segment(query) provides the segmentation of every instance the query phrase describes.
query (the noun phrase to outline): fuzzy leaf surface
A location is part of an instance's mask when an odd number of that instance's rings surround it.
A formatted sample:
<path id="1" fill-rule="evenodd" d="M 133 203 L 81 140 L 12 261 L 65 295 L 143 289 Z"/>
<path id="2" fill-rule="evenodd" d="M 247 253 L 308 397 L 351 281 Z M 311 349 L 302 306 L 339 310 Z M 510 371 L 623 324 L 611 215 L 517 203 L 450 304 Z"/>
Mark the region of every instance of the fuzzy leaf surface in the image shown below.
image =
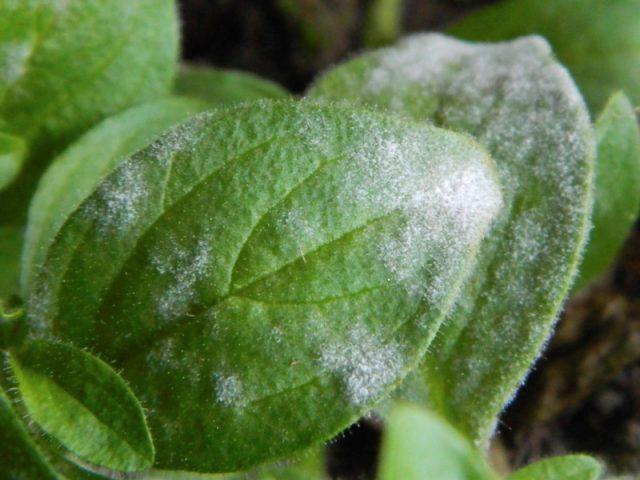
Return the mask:
<path id="1" fill-rule="evenodd" d="M 207 67 L 184 65 L 177 75 L 174 92 L 179 95 L 196 98 L 206 102 L 213 107 L 227 106 L 237 103 L 268 98 L 285 98 L 291 96 L 286 90 L 275 83 L 251 74 L 238 71 L 218 69 Z"/>
<path id="2" fill-rule="evenodd" d="M 584 244 L 589 216 L 594 141 L 588 113 L 576 86 L 564 68 L 555 61 L 547 43 L 539 37 L 526 37 L 509 43 L 473 44 L 437 34 L 411 36 L 395 46 L 365 54 L 325 74 L 310 92 L 312 98 L 325 101 L 348 100 L 377 106 L 386 110 L 472 135 L 491 152 L 499 171 L 506 206 L 482 245 L 478 262 L 454 310 L 442 327 L 425 361 L 425 375 L 430 394 L 429 404 L 464 434 L 483 444 L 492 433 L 497 416 L 525 375 L 546 341 L 574 274 Z"/>
<path id="3" fill-rule="evenodd" d="M 153 463 L 154 449 L 141 406 L 122 378 L 105 363 L 88 353 L 70 345 L 42 340 L 36 340 L 11 353 L 10 362 L 23 401 L 30 416 L 45 431 L 72 452 L 89 462 L 116 470 L 133 471 L 149 468 Z"/>
<path id="4" fill-rule="evenodd" d="M 443 421 L 428 411 L 409 404 L 398 404 L 392 411 L 388 419 L 380 453 L 379 480 L 422 480 L 427 479 L 450 480 L 497 480 L 497 477 L 487 465 L 478 452 L 474 450 L 465 438 Z"/>
<path id="5" fill-rule="evenodd" d="M 507 480 L 598 480 L 602 472 L 602 468 L 598 461 L 591 457 L 584 455 L 568 455 L 544 459 L 522 468 L 508 476 Z"/>
<path id="6" fill-rule="evenodd" d="M 23 285 L 28 284 L 43 261 L 47 250 L 58 231 L 66 220 L 95 189 L 100 182 L 125 159 L 146 146 L 171 127 L 185 120 L 203 109 L 204 105 L 194 100 L 176 97 L 156 101 L 137 106 L 103 121 L 81 137 L 63 152 L 53 163 L 41 179 L 40 186 L 31 202 L 23 256 L 21 280 Z"/>
<path id="7" fill-rule="evenodd" d="M 479 244 L 502 203 L 489 155 L 469 138 L 443 130 L 349 108 L 266 102 L 200 115 L 167 132 L 153 144 L 121 163 L 64 222 L 43 258 L 42 267 L 26 286 L 32 328 L 40 335 L 57 336 L 89 348 L 120 370 L 149 412 L 159 468 L 222 472 L 243 469 L 332 437 L 388 392 L 422 356 L 469 269 Z"/>
<path id="8" fill-rule="evenodd" d="M 480 41 L 510 40 L 521 35 L 538 34 L 547 38 L 561 62 L 569 68 L 594 113 L 601 110 L 612 93 L 623 89 L 637 105 L 640 101 L 640 0 L 564 0 L 558 1 L 536 0 L 506 0 L 473 13 L 452 27 L 450 33 L 464 39 Z"/>
<path id="9" fill-rule="evenodd" d="M 620 93 L 613 96 L 596 121 L 597 157 L 595 167 L 594 205 L 592 219 L 593 226 L 574 289 L 576 292 L 612 264 L 617 254 L 628 237 L 640 211 L 640 132 L 633 106 L 624 94 Z"/>
<path id="10" fill-rule="evenodd" d="M 50 466 L 36 445 L 30 437 L 28 432 L 11 405 L 10 400 L 0 388 L 0 480 L 27 479 L 58 480 L 59 478 Z"/>

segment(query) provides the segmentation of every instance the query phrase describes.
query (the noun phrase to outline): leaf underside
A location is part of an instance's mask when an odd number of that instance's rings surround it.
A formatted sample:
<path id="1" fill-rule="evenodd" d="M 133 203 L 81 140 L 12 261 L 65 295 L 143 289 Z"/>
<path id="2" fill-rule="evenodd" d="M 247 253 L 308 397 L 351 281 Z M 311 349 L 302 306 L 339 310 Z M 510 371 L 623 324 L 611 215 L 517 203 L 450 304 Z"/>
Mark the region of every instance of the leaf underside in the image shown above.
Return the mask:
<path id="1" fill-rule="evenodd" d="M 40 334 L 60 337 L 90 349 L 119 369 L 147 409 L 159 468 L 216 471 L 240 470 L 332 437 L 387 393 L 423 355 L 471 264 L 480 241 L 501 204 L 490 158 L 472 141 L 455 133 L 350 108 L 315 106 L 286 101 L 270 102 L 197 116 L 121 164 L 66 220 L 47 251 L 39 273 L 26 286 L 32 327 Z"/>
<path id="2" fill-rule="evenodd" d="M 590 210 L 590 188 L 593 153 L 592 131 L 587 112 L 580 95 L 568 74 L 553 58 L 548 45 L 540 37 L 526 37 L 509 43 L 472 44 L 437 34 L 411 36 L 392 48 L 373 51 L 324 74 L 308 94 L 312 99 L 326 101 L 346 100 L 378 107 L 408 117 L 471 134 L 490 151 L 498 167 L 506 206 L 482 245 L 476 267 L 425 360 L 424 377 L 429 388 L 428 403 L 460 430 L 480 444 L 486 442 L 494 428 L 496 417 L 523 378 L 545 342 L 572 279 L 585 237 Z"/>

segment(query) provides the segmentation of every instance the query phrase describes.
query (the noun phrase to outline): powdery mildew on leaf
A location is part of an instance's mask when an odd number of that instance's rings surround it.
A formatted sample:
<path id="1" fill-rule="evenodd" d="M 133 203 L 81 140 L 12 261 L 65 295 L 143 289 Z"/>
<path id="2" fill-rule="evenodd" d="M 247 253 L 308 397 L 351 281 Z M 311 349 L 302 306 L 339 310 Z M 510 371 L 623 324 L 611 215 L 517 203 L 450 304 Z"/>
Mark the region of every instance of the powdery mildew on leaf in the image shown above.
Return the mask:
<path id="1" fill-rule="evenodd" d="M 185 248 L 176 243 L 170 247 L 171 257 L 155 257 L 151 259 L 159 274 L 168 278 L 170 285 L 159 292 L 157 300 L 157 313 L 161 318 L 172 319 L 179 318 L 187 312 L 195 294 L 194 285 L 200 279 L 204 278 L 211 253 L 210 248 L 205 236 L 197 241 L 194 248 Z"/>
<path id="2" fill-rule="evenodd" d="M 56 233 L 71 213 L 79 208 L 83 201 L 96 190 L 98 184 L 121 162 L 138 150 L 146 146 L 164 131 L 199 111 L 202 106 L 189 100 L 174 98 L 168 98 L 162 100 L 141 105 L 109 118 L 85 134 L 57 158 L 43 176 L 40 187 L 31 202 L 28 227 L 23 254 L 21 281 L 24 289 L 29 285 Z M 136 215 L 132 208 L 124 208 L 130 213 Z M 116 196 L 111 193 L 105 192 L 107 198 Z M 132 199 L 124 199 L 133 207 Z M 31 295 L 23 292 L 25 299 Z M 106 219 L 111 215 L 107 212 Z"/>
<path id="3" fill-rule="evenodd" d="M 30 291 L 48 290 L 54 305 L 43 313 L 44 335 L 58 336 L 91 349 L 120 369 L 147 409 L 161 468 L 226 471 L 246 467 L 325 439 L 349 424 L 392 388 L 423 354 L 470 267 L 480 242 L 502 203 L 491 161 L 485 151 L 465 136 L 365 111 L 290 102 L 265 102 L 194 118 L 122 163 L 60 228 Z M 255 418 L 270 428 L 255 429 Z"/>
<path id="4" fill-rule="evenodd" d="M 520 381 L 546 339 L 571 280 L 585 237 L 590 207 L 590 186 L 593 151 L 592 132 L 584 102 L 569 75 L 553 58 L 549 47 L 541 37 L 525 37 L 508 43 L 476 44 L 459 41 L 436 33 L 412 36 L 392 47 L 368 53 L 326 73 L 310 91 L 310 98 L 326 101 L 348 99 L 455 130 L 470 133 L 490 151 L 497 164 L 505 206 L 491 234 L 483 243 L 480 259 L 456 309 L 445 324 L 426 363 L 432 391 L 431 402 L 462 430 L 481 441 L 491 434 L 496 416 Z"/>
<path id="5" fill-rule="evenodd" d="M 27 41 L 11 41 L 0 44 L 0 84 L 2 87 L 0 94 L 2 93 L 2 89 L 6 88 L 18 79 L 24 74 L 26 66 L 25 64 L 32 50 L 32 43 Z"/>
<path id="6" fill-rule="evenodd" d="M 394 342 L 386 342 L 357 324 L 354 328 L 346 334 L 346 338 L 342 341 L 335 343 L 328 343 L 324 348 L 321 354 L 322 367 L 339 374 L 345 383 L 347 393 L 351 402 L 356 405 L 369 405 L 372 399 L 376 398 L 384 391 L 388 384 L 394 382 L 403 368 L 404 360 L 398 345 Z"/>

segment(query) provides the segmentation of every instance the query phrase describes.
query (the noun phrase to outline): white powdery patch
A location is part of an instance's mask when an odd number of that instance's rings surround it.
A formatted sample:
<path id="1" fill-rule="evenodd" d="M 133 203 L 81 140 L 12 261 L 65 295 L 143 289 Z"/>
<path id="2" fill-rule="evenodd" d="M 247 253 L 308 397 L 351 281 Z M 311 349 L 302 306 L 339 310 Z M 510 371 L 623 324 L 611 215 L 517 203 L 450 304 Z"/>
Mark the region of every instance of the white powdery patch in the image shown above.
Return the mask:
<path id="1" fill-rule="evenodd" d="M 424 88 L 428 88 L 431 81 L 433 86 L 437 85 L 438 78 L 450 68 L 459 58 L 473 53 L 473 47 L 463 42 L 453 42 L 448 38 L 439 34 L 429 34 L 410 37 L 401 42 L 398 46 L 387 50 L 379 57 L 379 62 L 369 75 L 367 82 L 364 87 L 365 91 L 376 93 L 386 90 L 393 86 L 401 89 L 413 85 L 419 85 Z M 428 43 L 425 38 L 429 39 Z"/>
<path id="2" fill-rule="evenodd" d="M 32 331 L 35 336 L 41 336 L 50 332 L 52 328 L 52 324 L 51 319 L 56 317 L 58 312 L 57 304 L 55 296 L 50 285 L 50 276 L 45 268 L 41 273 L 43 280 L 39 282 L 35 290 L 30 296 L 28 300 L 29 322 Z"/>
<path id="3" fill-rule="evenodd" d="M 364 92 L 391 108 L 424 119 L 433 114 L 423 103 L 410 101 L 419 92 L 418 97 L 431 98 L 437 112 L 432 119 L 446 127 L 470 132 L 491 152 L 497 163 L 506 206 L 504 219 L 516 195 L 535 184 L 542 191 L 554 192 L 550 195 L 541 194 L 534 208 L 542 212 L 554 211 L 554 222 L 549 222 L 549 215 L 532 217 L 526 226 L 527 239 L 512 243 L 520 265 L 535 262 L 541 252 L 563 248 L 566 236 L 552 233 L 555 221 L 565 234 L 578 236 L 582 228 L 584 185 L 587 173 L 585 160 L 590 145 L 585 140 L 589 124 L 582 98 L 565 69 L 555 62 L 548 44 L 538 37 L 527 37 L 511 42 L 491 44 L 476 44 L 463 42 L 437 34 L 411 36 L 397 46 L 374 53 L 375 65 L 367 75 Z M 459 189 L 459 198 L 476 195 L 466 187 Z M 458 218 L 469 218 L 462 209 Z M 478 214 L 469 209 L 471 216 Z"/>
<path id="4" fill-rule="evenodd" d="M 304 238 L 313 238 L 317 235 L 318 229 L 310 220 L 306 219 L 300 211 L 294 209 L 287 212 L 283 220 L 284 226 L 288 228 L 293 233 Z"/>
<path id="5" fill-rule="evenodd" d="M 401 137 L 383 136 L 369 139 L 369 144 L 360 149 L 354 158 L 361 178 L 348 180 L 353 184 L 352 194 L 356 201 L 388 211 L 395 210 L 403 214 L 404 224 L 396 236 L 382 239 L 378 247 L 381 259 L 396 281 L 405 283 L 413 294 L 426 294 L 426 299 L 435 303 L 446 290 L 452 277 L 459 269 L 468 249 L 478 244 L 502 206 L 501 192 L 484 152 L 478 148 L 471 148 L 456 136 L 457 148 L 445 140 L 441 145 L 435 138 L 431 145 L 424 138 L 424 131 Z M 425 266 L 430 280 L 426 285 L 418 275 L 424 274 Z"/>
<path id="6" fill-rule="evenodd" d="M 368 331 L 362 326 L 355 322 L 356 327 L 348 333 L 345 341 L 331 342 L 322 350 L 320 360 L 323 367 L 340 376 L 344 384 L 350 402 L 355 405 L 362 406 L 366 405 L 381 394 L 391 383 L 397 379 L 404 364 L 404 359 L 398 345 L 392 341 L 387 341 Z"/>
<path id="7" fill-rule="evenodd" d="M 225 376 L 218 374 L 214 374 L 214 394 L 217 401 L 227 407 L 242 407 L 246 405 L 246 400 L 243 385 L 235 375 Z"/>
<path id="8" fill-rule="evenodd" d="M 172 162 L 174 157 L 179 153 L 192 154 L 206 133 L 205 125 L 211 120 L 213 114 L 209 112 L 203 112 L 192 117 L 187 121 L 172 128 L 149 146 L 152 155 L 164 164 L 168 165 Z"/>
<path id="9" fill-rule="evenodd" d="M 88 218 L 94 219 L 97 223 L 98 230 L 103 234 L 108 235 L 116 232 L 125 233 L 137 223 L 148 201 L 151 189 L 145 177 L 146 166 L 137 158 L 132 157 L 121 165 L 96 191 L 96 196 L 87 201 L 82 208 L 83 214 Z"/>
<path id="10" fill-rule="evenodd" d="M 157 314 L 164 320 L 172 320 L 185 315 L 196 294 L 195 286 L 197 282 L 205 276 L 211 255 L 211 245 L 206 235 L 197 241 L 195 248 L 181 248 L 177 242 L 171 242 L 171 248 L 157 253 L 150 260 L 158 273 L 171 279 L 170 285 L 158 293 L 156 303 Z"/>
<path id="11" fill-rule="evenodd" d="M 32 51 L 33 45 L 31 42 L 8 42 L 0 46 L 0 83 L 4 85 L 10 85 L 24 75 L 26 71 L 27 60 Z"/>

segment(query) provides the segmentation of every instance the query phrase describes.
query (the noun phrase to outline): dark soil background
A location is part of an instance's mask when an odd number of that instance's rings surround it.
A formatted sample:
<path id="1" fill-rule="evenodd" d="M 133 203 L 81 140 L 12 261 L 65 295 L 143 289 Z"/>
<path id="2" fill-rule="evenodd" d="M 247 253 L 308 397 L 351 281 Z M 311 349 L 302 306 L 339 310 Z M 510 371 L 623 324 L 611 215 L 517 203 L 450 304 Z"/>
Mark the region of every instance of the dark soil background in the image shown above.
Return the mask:
<path id="1" fill-rule="evenodd" d="M 640 472 L 640 228 L 636 228 L 614 268 L 592 286 L 568 302 L 554 337 L 515 400 L 504 413 L 492 453 L 493 463 L 506 469 L 520 466 L 542 457 L 571 452 L 591 453 L 604 461 L 613 473 Z M 317 73 L 366 46 L 364 30 L 372 0 L 180 0 L 183 23 L 183 57 L 189 61 L 249 71 L 276 81 L 296 93 L 302 93 Z M 380 426 L 364 420 L 330 443 L 327 449 L 327 470 L 334 479 L 369 479 L 374 477 L 380 434 Z M 450 1 L 408 0 L 403 3 L 402 32 L 440 30 L 452 21 L 488 1 Z"/>

